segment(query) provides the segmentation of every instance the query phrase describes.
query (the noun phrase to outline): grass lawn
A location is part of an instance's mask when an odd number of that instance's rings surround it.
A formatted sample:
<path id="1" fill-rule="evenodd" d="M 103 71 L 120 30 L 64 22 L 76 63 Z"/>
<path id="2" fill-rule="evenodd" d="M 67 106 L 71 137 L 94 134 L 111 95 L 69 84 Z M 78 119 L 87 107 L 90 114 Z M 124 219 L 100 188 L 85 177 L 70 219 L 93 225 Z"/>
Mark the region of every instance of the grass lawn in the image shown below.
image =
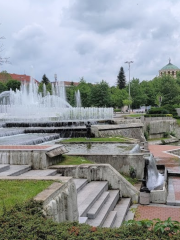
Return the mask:
<path id="1" fill-rule="evenodd" d="M 62 158 L 62 162 L 57 165 L 73 165 L 88 164 L 92 164 L 94 163 L 88 160 L 83 157 L 79 156 L 73 156 L 63 155 Z"/>
<path id="2" fill-rule="evenodd" d="M 16 203 L 21 204 L 34 197 L 39 193 L 45 189 L 53 183 L 53 181 L 46 181 L 26 180 L 0 180 L 0 215 L 3 213 L 3 209 L 7 209 L 8 210 L 13 207 Z"/>
<path id="3" fill-rule="evenodd" d="M 59 143 L 77 142 L 122 142 L 120 143 L 127 142 L 132 142 L 132 139 L 119 136 L 116 137 L 112 137 L 100 138 L 89 138 L 91 139 L 84 138 L 80 137 L 82 138 L 73 138 L 64 140 Z"/>
<path id="4" fill-rule="evenodd" d="M 122 116 L 125 117 L 140 117 L 145 115 L 145 113 L 138 113 L 140 114 L 136 113 L 138 114 L 127 114 Z"/>

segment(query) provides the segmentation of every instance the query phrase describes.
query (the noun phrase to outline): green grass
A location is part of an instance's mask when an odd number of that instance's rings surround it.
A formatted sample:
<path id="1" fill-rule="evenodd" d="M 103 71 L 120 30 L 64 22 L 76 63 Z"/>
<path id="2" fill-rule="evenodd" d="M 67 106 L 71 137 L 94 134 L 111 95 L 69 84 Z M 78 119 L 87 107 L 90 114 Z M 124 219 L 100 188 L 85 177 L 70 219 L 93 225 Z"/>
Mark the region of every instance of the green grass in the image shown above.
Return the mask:
<path id="1" fill-rule="evenodd" d="M 158 138 L 148 139 L 148 143 L 150 141 L 154 141 L 163 140 L 172 139 L 169 137 L 165 138 Z"/>
<path id="2" fill-rule="evenodd" d="M 39 193 L 45 189 L 53 183 L 53 181 L 45 181 L 25 180 L 0 180 L 0 216 L 3 212 L 3 208 L 7 209 L 7 210 L 13 207 L 16 203 L 21 204 L 34 197 Z"/>
<path id="3" fill-rule="evenodd" d="M 92 138 L 88 139 L 84 138 L 80 137 L 82 138 L 73 138 L 64 140 L 59 143 L 77 142 L 123 142 L 121 143 L 125 142 L 129 142 L 133 140 L 131 139 L 119 136 L 116 137 L 112 137 L 100 138 Z"/>
<path id="4" fill-rule="evenodd" d="M 83 157 L 79 156 L 73 156 L 63 155 L 62 158 L 62 162 L 57 165 L 74 165 L 87 164 L 91 164 L 94 163 L 88 160 Z"/>
<path id="5" fill-rule="evenodd" d="M 139 184 L 139 180 L 135 178 L 134 179 L 129 176 L 128 176 L 125 174 L 120 173 L 123 177 L 133 185 L 137 184 L 138 182 Z"/>
<path id="6" fill-rule="evenodd" d="M 136 113 L 138 114 L 127 114 L 122 116 L 127 117 L 140 117 L 145 115 L 145 113 L 138 113 L 140 114 Z"/>
<path id="7" fill-rule="evenodd" d="M 176 119 L 178 125 L 180 126 L 180 119 Z"/>

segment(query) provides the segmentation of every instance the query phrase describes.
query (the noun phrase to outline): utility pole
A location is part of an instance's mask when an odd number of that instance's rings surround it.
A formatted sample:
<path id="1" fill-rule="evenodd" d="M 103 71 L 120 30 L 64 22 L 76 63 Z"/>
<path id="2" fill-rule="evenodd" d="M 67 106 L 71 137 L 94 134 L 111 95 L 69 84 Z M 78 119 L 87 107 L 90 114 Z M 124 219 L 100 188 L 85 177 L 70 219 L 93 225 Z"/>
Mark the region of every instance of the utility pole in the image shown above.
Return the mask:
<path id="1" fill-rule="evenodd" d="M 129 66 L 129 102 L 131 100 L 130 89 L 130 64 L 134 62 L 132 61 L 126 61 L 125 64 L 126 62 Z M 129 105 L 129 115 L 130 113 L 130 103 Z"/>

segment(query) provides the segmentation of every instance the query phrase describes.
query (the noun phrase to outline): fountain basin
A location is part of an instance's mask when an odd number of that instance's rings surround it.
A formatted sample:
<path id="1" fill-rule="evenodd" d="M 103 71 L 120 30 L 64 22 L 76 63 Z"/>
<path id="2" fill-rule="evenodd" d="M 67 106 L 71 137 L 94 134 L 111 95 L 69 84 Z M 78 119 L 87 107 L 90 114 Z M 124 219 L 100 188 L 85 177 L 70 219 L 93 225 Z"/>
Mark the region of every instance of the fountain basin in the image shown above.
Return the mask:
<path id="1" fill-rule="evenodd" d="M 162 189 L 155 189 L 150 191 L 150 202 L 153 203 L 160 203 L 165 204 L 167 200 L 167 170 L 165 166 L 163 165 L 157 165 L 157 167 L 158 171 L 159 171 L 163 172 L 164 178 L 163 184 L 161 188 Z"/>
<path id="2" fill-rule="evenodd" d="M 137 144 L 131 144 L 115 143 L 111 142 L 107 143 L 97 143 L 93 142 L 89 143 L 84 143 L 80 142 L 82 143 L 63 143 L 63 144 L 66 148 L 68 150 L 68 154 L 66 155 L 76 156 L 80 156 L 84 157 L 93 162 L 99 164 L 109 164 L 119 172 L 128 175 L 130 175 L 130 169 L 132 168 L 135 170 L 136 174 L 136 178 L 141 179 L 143 178 L 144 171 L 145 161 L 143 157 L 144 154 L 140 152 L 140 148 L 136 148 Z M 133 150 L 134 149 L 138 150 L 136 151 L 138 152 L 131 153 L 129 152 Z"/>

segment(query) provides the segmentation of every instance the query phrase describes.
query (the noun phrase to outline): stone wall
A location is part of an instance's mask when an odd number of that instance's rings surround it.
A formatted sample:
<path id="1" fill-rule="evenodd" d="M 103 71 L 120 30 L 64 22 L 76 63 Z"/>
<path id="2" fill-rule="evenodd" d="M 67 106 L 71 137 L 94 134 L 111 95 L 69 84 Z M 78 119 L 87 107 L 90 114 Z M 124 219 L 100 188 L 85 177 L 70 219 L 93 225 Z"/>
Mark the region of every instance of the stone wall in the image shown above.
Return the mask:
<path id="1" fill-rule="evenodd" d="M 143 124 L 141 123 L 136 124 L 134 123 L 135 124 L 130 124 L 112 125 L 94 125 L 91 127 L 92 133 L 93 133 L 95 137 L 99 137 L 120 136 L 132 138 L 138 139 L 141 141 L 145 141 L 144 135 L 143 132 Z"/>
<path id="2" fill-rule="evenodd" d="M 163 136 L 163 134 L 166 132 L 170 133 L 171 132 L 175 132 L 176 130 L 176 120 L 173 119 L 169 120 L 158 120 L 148 121 L 150 120 L 147 118 L 145 118 L 149 120 L 145 120 L 144 125 L 144 131 L 147 131 L 149 127 L 149 139 L 158 138 L 164 137 Z"/>
<path id="3" fill-rule="evenodd" d="M 132 185 L 117 171 L 109 164 L 83 164 L 78 166 L 76 165 L 70 165 L 72 166 L 62 165 L 53 166 L 50 168 L 57 169 L 57 171 L 65 176 L 71 176 L 74 178 L 83 178 L 88 179 L 89 183 L 91 181 L 108 181 L 110 190 L 111 189 L 119 189 L 121 197 L 129 197 L 131 198 L 133 203 L 138 203 L 139 197 L 139 191 Z"/>
<path id="4" fill-rule="evenodd" d="M 34 200 L 39 201 L 43 201 L 43 205 L 44 213 L 48 218 L 52 218 L 55 221 L 59 223 L 59 222 L 70 221 L 78 221 L 79 216 L 77 204 L 77 193 L 75 183 L 74 183 L 72 178 L 68 178 L 70 179 L 65 183 L 55 182 L 49 187 L 37 195 L 34 199 Z"/>
<path id="5" fill-rule="evenodd" d="M 141 179 L 143 179 L 145 163 L 145 159 L 143 157 L 144 154 L 140 153 L 137 153 L 133 154 L 129 154 L 111 155 L 104 155 L 100 154 L 90 155 L 87 154 L 81 155 L 89 160 L 98 164 L 109 164 L 119 172 L 124 174 L 129 175 L 129 171 L 131 167 L 135 169 L 136 174 L 136 178 Z M 76 155 L 80 156 L 77 154 L 69 154 L 74 156 Z"/>

